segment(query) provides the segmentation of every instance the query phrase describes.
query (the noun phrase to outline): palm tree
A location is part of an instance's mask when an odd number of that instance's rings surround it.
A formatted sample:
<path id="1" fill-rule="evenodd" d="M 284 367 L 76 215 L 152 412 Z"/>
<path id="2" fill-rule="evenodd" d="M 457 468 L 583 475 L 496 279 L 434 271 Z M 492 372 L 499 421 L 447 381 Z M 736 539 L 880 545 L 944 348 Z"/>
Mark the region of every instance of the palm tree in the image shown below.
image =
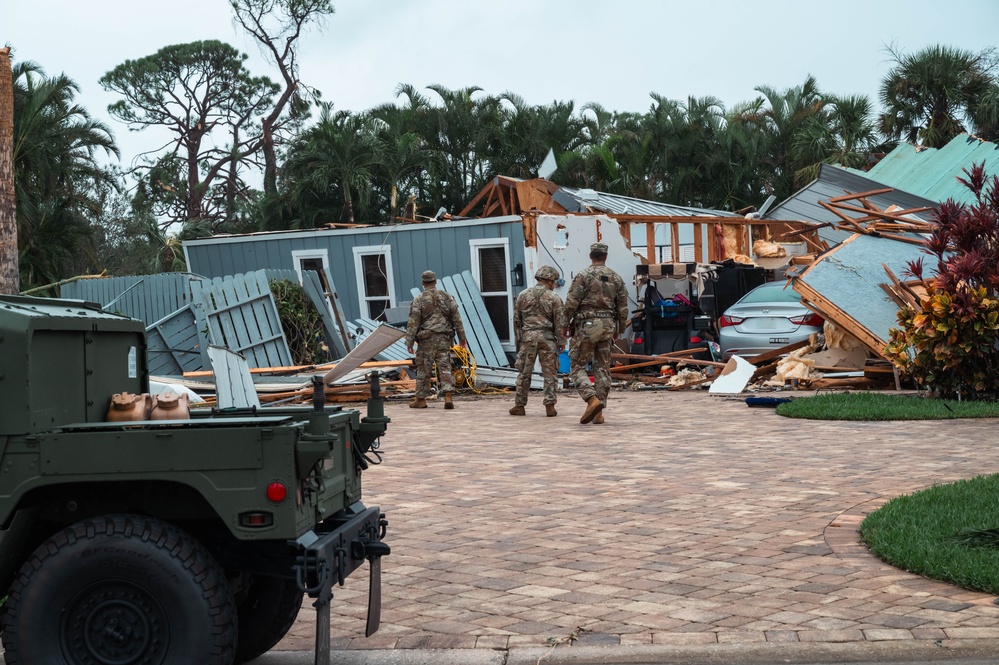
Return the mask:
<path id="1" fill-rule="evenodd" d="M 886 110 L 881 116 L 881 132 L 889 138 L 932 147 L 942 147 L 954 137 L 966 131 L 979 132 L 982 138 L 995 140 L 999 113 L 999 97 L 996 74 L 997 59 L 995 49 L 987 49 L 979 53 L 938 45 L 908 55 L 889 49 L 895 65 L 882 81 L 881 102 Z"/>
<path id="2" fill-rule="evenodd" d="M 713 155 L 717 152 L 718 134 L 724 130 L 724 105 L 714 97 L 690 98 L 685 102 L 677 102 L 652 93 L 654 102 L 644 119 L 644 128 L 651 154 L 650 177 L 657 181 L 656 191 L 663 201 L 688 206 L 714 206 L 709 194 L 716 174 L 712 173 L 715 166 Z"/>
<path id="3" fill-rule="evenodd" d="M 334 112 L 331 104 L 322 104 L 318 123 L 302 133 L 292 142 L 283 172 L 284 188 L 291 203 L 299 213 L 298 228 L 313 228 L 327 222 L 343 219 L 353 224 L 356 216 L 355 203 L 364 203 L 370 193 L 371 183 L 380 161 L 380 154 L 374 125 L 365 115 L 353 115 L 346 111 Z"/>
<path id="4" fill-rule="evenodd" d="M 12 73 L 9 47 L 0 48 L 0 293 L 19 293 L 19 276 L 17 242 L 16 209 L 13 157 L 13 102 L 14 98 Z"/>
<path id="5" fill-rule="evenodd" d="M 73 103 L 79 87 L 64 75 L 47 78 L 37 64 L 26 62 L 16 64 L 13 70 L 14 92 L 14 136 L 13 147 L 21 286 L 30 287 L 55 282 L 78 270 L 84 261 L 92 255 L 90 241 L 90 223 L 100 208 L 98 190 L 104 186 L 118 184 L 97 161 L 97 154 L 118 155 L 110 129 L 92 118 L 85 109 Z"/>
<path id="6" fill-rule="evenodd" d="M 557 157 L 565 152 L 577 150 L 592 143 L 589 123 L 581 116 L 576 114 L 573 102 L 556 102 L 546 105 L 527 105 L 521 96 L 506 91 L 499 98 L 508 103 L 511 109 L 504 119 L 503 130 L 496 151 L 489 155 L 490 166 L 492 173 L 524 178 L 535 178 L 537 169 L 551 148 Z"/>
<path id="7" fill-rule="evenodd" d="M 430 175 L 430 198 L 449 210 L 459 209 L 493 177 L 488 156 L 495 152 L 497 144 L 502 140 L 504 110 L 498 96 L 474 97 L 482 89 L 475 86 L 452 90 L 440 85 L 428 86 L 442 101 L 441 107 L 431 107 L 427 132 L 423 136 L 430 150 L 440 155 L 440 170 Z"/>
<path id="8" fill-rule="evenodd" d="M 802 185 L 802 169 L 813 163 L 810 156 L 804 157 L 794 152 L 795 135 L 816 121 L 825 122 L 825 115 L 829 100 L 819 89 L 813 76 L 808 76 L 802 85 L 780 90 L 767 86 L 759 86 L 754 88 L 763 95 L 749 106 L 742 109 L 739 121 L 748 129 L 752 128 L 763 133 L 767 139 L 758 166 L 766 173 L 766 194 L 773 194 L 780 200 L 790 195 L 796 187 Z"/>
<path id="9" fill-rule="evenodd" d="M 752 117 L 751 109 L 755 104 L 743 104 L 735 107 L 730 111 L 723 131 L 718 134 L 717 147 L 712 159 L 718 165 L 712 170 L 715 175 L 708 201 L 714 201 L 712 207 L 723 210 L 737 210 L 752 205 L 758 205 L 768 194 L 767 187 L 772 178 L 760 167 L 767 149 L 767 135 L 752 121 L 746 119 Z"/>
<path id="10" fill-rule="evenodd" d="M 817 177 L 819 164 L 823 162 L 837 164 L 854 168 L 861 168 L 869 162 L 872 153 L 883 148 L 877 133 L 872 106 L 868 98 L 862 95 L 840 97 L 830 95 L 826 108 L 806 120 L 793 137 L 792 154 L 801 166 L 796 174 L 796 182 L 802 184 Z"/>

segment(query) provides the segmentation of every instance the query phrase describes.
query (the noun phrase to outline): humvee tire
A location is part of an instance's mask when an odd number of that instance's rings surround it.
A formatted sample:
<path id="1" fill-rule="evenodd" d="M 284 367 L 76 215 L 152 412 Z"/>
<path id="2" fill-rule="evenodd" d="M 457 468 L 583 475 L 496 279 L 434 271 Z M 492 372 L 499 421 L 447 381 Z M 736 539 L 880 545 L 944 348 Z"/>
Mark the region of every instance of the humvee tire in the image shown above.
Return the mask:
<path id="1" fill-rule="evenodd" d="M 8 665 L 31 665 L 35 663 L 111 663 L 154 662 L 166 665 L 189 665 L 193 663 L 228 665 L 233 661 L 236 638 L 236 608 L 223 571 L 201 544 L 179 529 L 160 520 L 131 515 L 113 515 L 87 519 L 61 530 L 37 548 L 18 572 L 3 610 L 4 659 Z"/>
<path id="2" fill-rule="evenodd" d="M 287 634 L 294 624 L 301 608 L 304 595 L 295 581 L 271 576 L 252 575 L 247 597 L 237 603 L 238 619 L 238 636 L 235 663 L 240 664 L 248 662 L 269 651 Z"/>

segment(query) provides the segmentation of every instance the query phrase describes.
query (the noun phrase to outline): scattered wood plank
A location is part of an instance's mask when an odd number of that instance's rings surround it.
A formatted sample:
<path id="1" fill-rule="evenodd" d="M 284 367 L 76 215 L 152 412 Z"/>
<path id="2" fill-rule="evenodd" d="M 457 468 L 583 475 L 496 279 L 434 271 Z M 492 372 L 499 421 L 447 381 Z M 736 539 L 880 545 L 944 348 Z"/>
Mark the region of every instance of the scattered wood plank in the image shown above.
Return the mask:
<path id="1" fill-rule="evenodd" d="M 677 359 L 675 363 L 677 367 L 681 367 L 685 365 L 690 365 L 704 367 L 724 368 L 728 363 L 722 362 L 701 360 L 690 358 L 684 358 L 682 359 Z"/>
<path id="2" fill-rule="evenodd" d="M 799 342 L 793 343 L 746 359 L 750 364 L 757 365 L 764 364 L 782 356 L 809 345 L 808 341 L 804 340 Z"/>
<path id="3" fill-rule="evenodd" d="M 882 388 L 886 385 L 884 381 L 874 380 L 864 377 L 849 377 L 847 378 L 819 378 L 802 380 L 800 386 L 815 390 L 831 388 L 854 389 L 865 389 Z"/>
<path id="4" fill-rule="evenodd" d="M 327 371 L 335 367 L 337 363 L 325 363 L 327 364 L 277 367 L 250 368 L 250 374 L 279 374 L 288 373 L 293 374 L 310 372 L 314 370 L 320 370 Z M 360 367 L 373 369 L 395 367 L 413 367 L 412 359 L 405 360 L 369 361 L 361 364 Z M 214 376 L 213 372 L 209 370 L 186 372 L 182 375 L 186 378 L 204 378 Z"/>
<path id="5" fill-rule="evenodd" d="M 684 350 L 676 351 L 653 355 L 641 354 L 611 353 L 612 360 L 628 360 L 632 359 L 643 360 L 650 360 L 676 358 L 684 357 L 698 354 L 707 351 L 703 348 L 693 348 Z"/>
<path id="6" fill-rule="evenodd" d="M 754 381 L 766 376 L 776 373 L 776 369 L 779 363 L 779 359 L 767 364 L 759 367 L 754 371 L 750 380 Z"/>

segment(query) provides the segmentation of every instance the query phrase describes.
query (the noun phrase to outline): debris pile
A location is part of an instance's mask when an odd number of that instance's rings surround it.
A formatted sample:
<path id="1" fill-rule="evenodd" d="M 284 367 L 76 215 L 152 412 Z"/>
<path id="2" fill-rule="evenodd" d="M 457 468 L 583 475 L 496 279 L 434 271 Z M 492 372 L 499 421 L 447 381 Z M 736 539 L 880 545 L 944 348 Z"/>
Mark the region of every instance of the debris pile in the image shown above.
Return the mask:
<path id="1" fill-rule="evenodd" d="M 917 305 L 926 293 L 921 281 L 902 281 L 908 265 L 923 254 L 923 234 L 930 230 L 932 224 L 912 216 L 932 208 L 879 208 L 867 199 L 893 190 L 882 189 L 823 200 L 818 204 L 835 215 L 837 221 L 828 225 L 853 234 L 833 248 L 815 246 L 816 254 L 790 257 L 784 273 L 806 306 L 824 319 L 823 333 L 754 357 L 733 358 L 724 363 L 700 349 L 650 356 L 614 354 L 613 377 L 649 384 L 660 384 L 673 389 L 711 385 L 710 392 L 728 394 L 746 391 L 844 389 L 900 389 L 897 371 L 884 355 L 891 329 L 896 327 L 899 307 Z M 762 259 L 785 258 L 784 246 L 764 239 L 753 243 L 753 254 Z M 636 375 L 652 368 L 662 375 L 664 365 L 670 366 L 673 376 L 662 378 Z M 692 365 L 696 366 L 702 378 L 677 378 Z"/>

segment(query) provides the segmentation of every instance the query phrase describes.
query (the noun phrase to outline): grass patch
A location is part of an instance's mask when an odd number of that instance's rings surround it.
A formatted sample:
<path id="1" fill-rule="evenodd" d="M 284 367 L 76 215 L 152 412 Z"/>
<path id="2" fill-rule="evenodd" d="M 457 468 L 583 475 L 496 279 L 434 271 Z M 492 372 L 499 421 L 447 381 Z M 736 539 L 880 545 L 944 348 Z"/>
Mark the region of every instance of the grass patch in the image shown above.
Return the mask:
<path id="1" fill-rule="evenodd" d="M 999 403 L 980 401 L 963 401 L 936 399 L 914 395 L 902 395 L 873 392 L 824 394 L 798 398 L 778 406 L 775 413 L 785 417 L 822 420 L 881 421 L 892 420 L 928 420 L 966 418 L 999 418 Z"/>
<path id="2" fill-rule="evenodd" d="M 893 499 L 867 516 L 861 525 L 860 535 L 876 556 L 890 564 L 907 571 L 969 589 L 999 595 L 999 548 L 994 540 L 968 537 L 999 529 L 999 473 L 941 485 Z"/>

